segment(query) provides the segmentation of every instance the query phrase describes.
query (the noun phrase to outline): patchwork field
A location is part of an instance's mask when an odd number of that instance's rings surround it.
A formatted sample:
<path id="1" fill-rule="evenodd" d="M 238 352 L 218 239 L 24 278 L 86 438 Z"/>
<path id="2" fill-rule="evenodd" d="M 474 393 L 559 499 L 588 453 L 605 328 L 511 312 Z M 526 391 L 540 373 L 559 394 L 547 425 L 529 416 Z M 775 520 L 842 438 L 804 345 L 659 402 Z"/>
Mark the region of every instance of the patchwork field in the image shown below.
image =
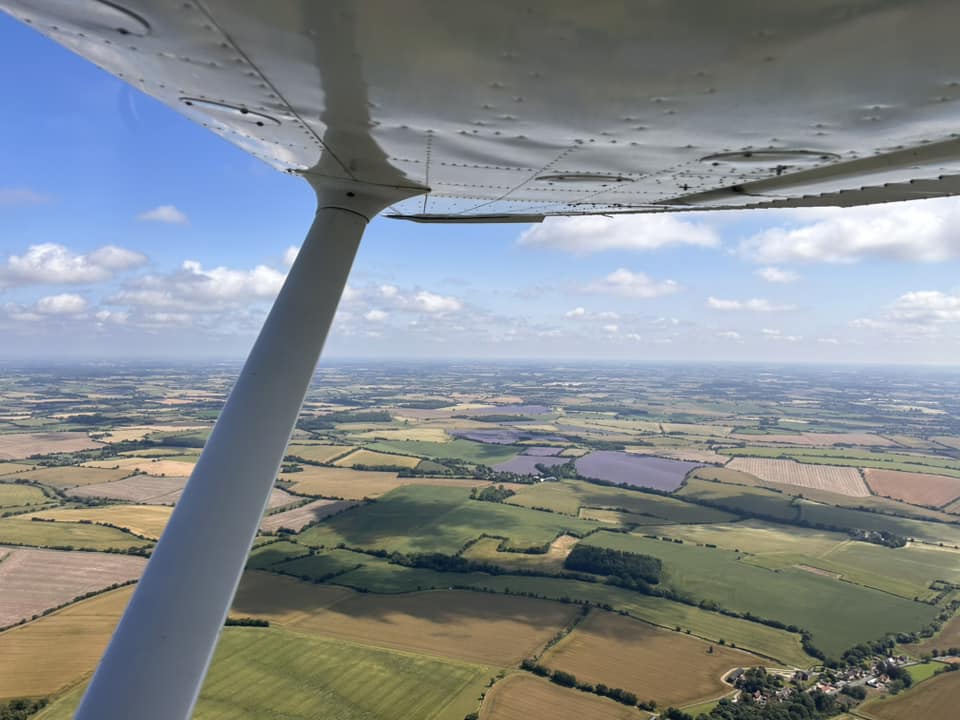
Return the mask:
<path id="1" fill-rule="evenodd" d="M 355 434 L 350 437 L 355 440 L 411 441 L 432 442 L 445 442 L 451 439 L 442 427 L 427 427 L 413 425 L 396 429 L 379 429 Z M 404 410 L 397 414 L 403 415 Z"/>
<path id="2" fill-rule="evenodd" d="M 620 687 L 633 692 L 641 699 L 654 699 L 662 706 L 696 703 L 715 698 L 730 690 L 720 679 L 730 670 L 739 667 L 763 664 L 759 658 L 724 646 L 715 645 L 687 635 L 661 629 L 640 621 L 595 609 L 575 630 L 546 653 L 540 661 L 549 668 L 567 671 L 593 684 L 603 683 L 610 687 Z"/>
<path id="3" fill-rule="evenodd" d="M 60 466 L 56 467 L 41 467 L 17 475 L 17 479 L 26 479 L 61 489 L 66 489 L 86 485 L 113 481 L 130 475 L 130 471 L 119 469 L 102 469 L 77 466 Z"/>
<path id="4" fill-rule="evenodd" d="M 291 488 L 295 493 L 333 498 L 360 500 L 366 498 L 375 498 L 401 487 L 412 485 L 469 488 L 487 484 L 483 481 L 448 479 L 444 478 L 399 478 L 395 472 L 370 471 L 336 467 L 313 467 L 305 466 L 301 472 L 280 475 L 281 480 L 292 483 Z"/>
<path id="5" fill-rule="evenodd" d="M 106 443 L 114 443 L 143 440 L 153 433 L 160 432 L 183 432 L 210 429 L 205 425 L 178 426 L 172 425 L 143 425 L 139 426 L 132 426 L 111 428 L 102 439 Z"/>
<path id="6" fill-rule="evenodd" d="M 960 672 L 951 672 L 935 678 L 893 697 L 871 701 L 858 708 L 857 715 L 875 720 L 954 720 L 960 700 Z"/>
<path id="7" fill-rule="evenodd" d="M 0 510 L 19 509 L 26 507 L 46 504 L 53 501 L 39 488 L 29 485 L 9 483 L 0 483 Z"/>
<path id="8" fill-rule="evenodd" d="M 302 458 L 307 461 L 322 464 L 327 463 L 352 451 L 356 447 L 351 445 L 299 444 L 301 443 L 291 443 L 286 450 L 286 457 L 293 457 Z"/>
<path id="9" fill-rule="evenodd" d="M 178 500 L 187 482 L 186 477 L 159 477 L 139 474 L 114 481 L 75 487 L 67 490 L 67 495 L 83 498 L 100 498 L 140 504 L 173 505 Z M 298 498 L 279 488 L 272 488 L 268 508 L 272 509 L 299 502 Z"/>
<path id="10" fill-rule="evenodd" d="M 795 625 L 810 631 L 814 644 L 829 655 L 838 655 L 855 644 L 881 636 L 893 627 L 905 631 L 917 630 L 936 616 L 936 608 L 875 590 L 794 568 L 773 571 L 742 561 L 737 552 L 660 541 L 633 535 L 598 533 L 582 541 L 590 544 L 660 557 L 664 565 L 664 584 L 695 598 L 715 601 L 723 607 Z"/>
<path id="11" fill-rule="evenodd" d="M 282 528 L 295 532 L 299 532 L 307 525 L 340 512 L 357 504 L 351 501 L 315 500 L 299 507 L 270 515 L 263 518 L 260 525 L 261 530 L 267 532 L 275 532 Z"/>
<path id="12" fill-rule="evenodd" d="M 25 696 L 48 696 L 71 686 L 92 670 L 106 646 L 117 622 L 132 592 L 132 586 L 100 595 L 73 605 L 36 621 L 0 633 L 0 700 Z"/>
<path id="13" fill-rule="evenodd" d="M 21 545 L 61 549 L 66 548 L 89 550 L 123 550 L 148 546 L 150 543 L 125 531 L 97 525 L 68 522 L 51 522 L 33 521 L 19 517 L 0 519 L 0 544 Z"/>
<path id="14" fill-rule="evenodd" d="M 864 470 L 866 481 L 876 494 L 901 500 L 915 504 L 938 507 L 948 504 L 960 496 L 960 479 L 923 473 L 912 473 L 868 468 Z"/>
<path id="15" fill-rule="evenodd" d="M 508 538 L 507 546 L 514 548 L 544 547 L 562 533 L 581 535 L 595 529 L 595 524 L 554 513 L 540 512 L 505 504 L 472 500 L 464 488 L 407 486 L 396 490 L 372 503 L 337 516 L 322 524 L 306 530 L 298 539 L 305 544 L 330 547 L 343 543 L 348 547 L 397 551 L 407 553 L 428 552 L 457 553 L 467 542 L 486 534 Z"/>
<path id="16" fill-rule="evenodd" d="M 83 467 L 126 470 L 128 474 L 139 472 L 155 476 L 165 476 L 188 477 L 193 470 L 196 462 L 179 460 L 174 460 L 159 458 L 147 458 L 125 457 L 123 458 L 113 458 L 106 460 L 83 463 Z"/>
<path id="17" fill-rule="evenodd" d="M 419 464 L 420 458 L 403 455 L 390 454 L 363 449 L 359 449 L 333 462 L 338 467 L 352 467 L 356 466 L 377 467 L 396 467 L 413 468 Z"/>
<path id="18" fill-rule="evenodd" d="M 728 468 L 754 475 L 770 482 L 824 490 L 855 497 L 870 496 L 870 491 L 857 469 L 848 467 L 824 465 L 807 465 L 788 460 L 749 457 L 736 457 L 728 463 Z"/>
<path id="19" fill-rule="evenodd" d="M 44 455 L 54 453 L 68 453 L 104 447 L 102 443 L 95 442 L 82 432 L 33 432 L 29 433 L 20 433 L 0 434 L 0 460 L 12 460 L 28 458 L 34 455 Z"/>
<path id="20" fill-rule="evenodd" d="M 468 559 L 483 562 L 489 562 L 511 570 L 536 570 L 544 572 L 558 572 L 562 570 L 564 561 L 579 539 L 569 535 L 561 535 L 551 543 L 547 553 L 541 554 L 535 554 L 508 552 L 502 552 L 498 550 L 501 541 L 496 538 L 481 538 L 460 555 Z"/>
<path id="21" fill-rule="evenodd" d="M 172 507 L 160 505 L 131 505 L 123 504 L 69 509 L 61 508 L 34 512 L 21 517 L 54 520 L 53 524 L 89 522 L 94 523 L 104 523 L 128 530 L 134 534 L 153 539 L 159 538 L 172 512 Z M 34 523 L 41 525 L 47 523 Z"/>
<path id="22" fill-rule="evenodd" d="M 735 433 L 730 436 L 735 439 L 756 442 L 777 443 L 807 446 L 857 445 L 869 447 L 885 447 L 897 445 L 893 441 L 879 435 L 868 433 L 827 433 L 808 432 L 804 433 L 787 434 L 783 433 L 741 434 Z"/>
<path id="23" fill-rule="evenodd" d="M 487 692 L 480 714 L 481 720 L 529 720 L 540 717 L 556 720 L 634 720 L 648 716 L 612 700 L 570 689 L 563 688 L 545 679 L 524 673 L 518 673 L 507 676 Z"/>
<path id="24" fill-rule="evenodd" d="M 578 608 L 545 600 L 461 591 L 435 591 L 388 596 L 358 593 L 341 588 L 318 586 L 278 576 L 247 579 L 263 573 L 248 573 L 241 585 L 234 603 L 234 612 L 239 615 L 265 618 L 291 630 L 408 651 L 498 666 L 514 665 L 543 645 L 562 627 L 571 620 Z M 291 586 L 299 586 L 294 595 L 286 592 Z"/>
<path id="25" fill-rule="evenodd" d="M 448 442 L 400 441 L 377 442 L 367 445 L 368 449 L 387 453 L 404 454 L 428 459 L 445 458 L 492 466 L 510 459 L 519 453 L 523 448 L 511 445 L 501 445 L 477 442 L 465 439 L 455 439 Z"/>
<path id="26" fill-rule="evenodd" d="M 70 552 L 29 548 L 0 548 L 0 586 L 4 590 L 0 595 L 0 628 L 10 625 L 72 600 L 77 596 L 140 577 L 146 562 L 145 558 L 112 553 Z"/>

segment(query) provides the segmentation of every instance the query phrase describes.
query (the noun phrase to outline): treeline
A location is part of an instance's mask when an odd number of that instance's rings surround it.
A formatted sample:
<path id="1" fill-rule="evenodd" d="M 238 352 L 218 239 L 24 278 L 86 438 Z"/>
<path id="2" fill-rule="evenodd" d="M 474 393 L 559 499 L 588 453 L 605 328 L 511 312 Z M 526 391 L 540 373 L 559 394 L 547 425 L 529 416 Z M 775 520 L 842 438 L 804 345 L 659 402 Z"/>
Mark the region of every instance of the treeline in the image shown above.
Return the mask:
<path id="1" fill-rule="evenodd" d="M 835 699 L 818 690 L 809 693 L 795 692 L 780 702 L 774 701 L 763 704 L 754 701 L 752 696 L 743 694 L 736 704 L 725 698 L 719 701 L 718 705 L 708 713 L 698 715 L 696 719 L 690 714 L 672 707 L 665 710 L 660 716 L 665 720 L 824 720 L 837 714 L 841 709 Z"/>
<path id="2" fill-rule="evenodd" d="M 223 625 L 228 626 L 253 627 L 269 627 L 270 625 L 269 621 L 264 619 L 248 617 L 242 617 L 236 618 L 232 617 L 228 617 Z"/>
<path id="3" fill-rule="evenodd" d="M 299 418 L 297 425 L 300 429 L 310 432 L 334 430 L 337 423 L 359 422 L 368 423 L 385 423 L 393 421 L 390 412 L 382 410 L 373 410 L 371 411 L 338 411 L 319 416 Z"/>
<path id="4" fill-rule="evenodd" d="M 548 678 L 553 682 L 564 687 L 572 688 L 610 698 L 627 706 L 638 706 L 644 709 L 653 710 L 657 707 L 655 701 L 645 701 L 638 704 L 638 699 L 635 693 L 619 688 L 611 688 L 602 683 L 594 685 L 584 681 L 579 681 L 574 674 L 560 670 L 552 670 L 530 658 L 525 658 L 521 664 L 521 668 L 536 675 Z"/>
<path id="5" fill-rule="evenodd" d="M 517 493 L 501 484 L 497 486 L 493 485 L 482 488 L 474 488 L 471 490 L 470 497 L 475 500 L 500 503 L 513 496 Z"/>
<path id="6" fill-rule="evenodd" d="M 662 574 L 662 563 L 660 559 L 651 556 L 588 545 L 576 544 L 564 562 L 564 568 L 571 570 L 609 576 L 625 587 L 642 587 L 659 584 Z"/>
<path id="7" fill-rule="evenodd" d="M 47 698 L 18 698 L 5 701 L 0 701 L 0 720 L 25 720 L 45 707 L 48 703 Z"/>

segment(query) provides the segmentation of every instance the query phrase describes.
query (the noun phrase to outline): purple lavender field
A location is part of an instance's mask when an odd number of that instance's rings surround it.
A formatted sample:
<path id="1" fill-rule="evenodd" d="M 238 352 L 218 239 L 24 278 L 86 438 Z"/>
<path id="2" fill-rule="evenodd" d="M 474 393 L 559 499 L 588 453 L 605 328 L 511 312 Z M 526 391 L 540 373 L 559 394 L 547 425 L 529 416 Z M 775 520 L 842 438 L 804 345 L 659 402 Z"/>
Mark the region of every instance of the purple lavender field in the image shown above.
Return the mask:
<path id="1" fill-rule="evenodd" d="M 554 446 L 530 446 L 522 453 L 525 455 L 543 457 L 554 456 L 559 455 L 563 448 Z"/>
<path id="2" fill-rule="evenodd" d="M 698 466 L 698 463 L 611 451 L 596 451 L 576 460 L 575 466 L 579 474 L 588 478 L 670 491 L 678 489 L 687 473 L 693 468 Z"/>
<path id="3" fill-rule="evenodd" d="M 536 467 L 537 463 L 547 466 L 561 465 L 567 462 L 570 458 L 529 455 L 521 455 L 502 463 L 493 466 L 494 470 L 502 472 L 510 472 L 525 475 L 532 475 L 539 476 L 541 474 Z"/>
<path id="4" fill-rule="evenodd" d="M 469 414 L 476 416 L 489 415 L 504 415 L 533 416 L 547 414 L 552 412 L 551 408 L 542 405 L 524 404 L 515 404 L 513 405 L 501 405 L 470 410 Z"/>

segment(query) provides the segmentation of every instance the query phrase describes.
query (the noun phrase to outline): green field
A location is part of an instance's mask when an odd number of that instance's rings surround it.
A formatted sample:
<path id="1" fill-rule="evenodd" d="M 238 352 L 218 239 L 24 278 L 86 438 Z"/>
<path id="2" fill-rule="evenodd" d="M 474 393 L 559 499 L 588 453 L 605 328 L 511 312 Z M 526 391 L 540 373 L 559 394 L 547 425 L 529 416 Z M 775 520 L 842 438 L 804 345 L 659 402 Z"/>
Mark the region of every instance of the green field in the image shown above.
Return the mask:
<path id="1" fill-rule="evenodd" d="M 246 568 L 251 569 L 263 569 L 305 554 L 309 551 L 309 548 L 294 543 L 281 540 L 277 542 L 271 542 L 254 548 L 250 555 Z"/>
<path id="2" fill-rule="evenodd" d="M 926 455 L 899 453 L 849 448 L 813 448 L 746 447 L 742 448 L 728 448 L 718 451 L 728 455 L 791 459 L 810 464 L 824 464 L 874 468 L 936 474 L 960 478 L 960 461 L 947 458 Z"/>
<path id="3" fill-rule="evenodd" d="M 953 546 L 960 546 L 960 525 L 901 518 L 837 507 L 804 501 L 800 501 L 798 505 L 800 510 L 800 519 L 809 523 L 851 529 L 883 530 L 903 537 L 912 538 L 932 544 L 944 543 Z"/>
<path id="4" fill-rule="evenodd" d="M 39 522 L 14 517 L 0 520 L 0 544 L 7 544 L 62 548 L 70 547 L 75 549 L 92 550 L 124 550 L 134 547 L 150 546 L 151 543 L 119 529 L 97 525 L 66 522 Z"/>
<path id="5" fill-rule="evenodd" d="M 364 445 L 368 449 L 388 453 L 415 456 L 430 459 L 435 458 L 461 460 L 466 462 L 491 466 L 508 460 L 519 454 L 525 448 L 509 445 L 501 445 L 476 442 L 464 439 L 455 439 L 448 442 L 436 442 L 409 440 L 403 441 L 380 441 Z"/>
<path id="6" fill-rule="evenodd" d="M 0 509 L 8 510 L 14 508 L 21 508 L 27 506 L 48 504 L 53 501 L 45 495 L 41 489 L 35 486 L 22 484 L 4 483 L 0 483 Z"/>
<path id="7" fill-rule="evenodd" d="M 909 666 L 906 669 L 915 684 L 925 681 L 934 676 L 936 672 L 945 668 L 946 664 L 935 661 L 929 661 Z"/>
<path id="8" fill-rule="evenodd" d="M 194 713 L 196 720 L 257 719 L 310 720 L 332 718 L 339 720 L 384 720 L 402 717 L 430 720 L 459 720 L 477 707 L 477 697 L 495 670 L 483 666 L 298 634 L 278 628 L 249 628 L 229 627 L 224 630 Z M 79 686 L 36 716 L 37 720 L 70 720 L 83 691 Z"/>
<path id="9" fill-rule="evenodd" d="M 545 482 L 522 488 L 507 502 L 527 507 L 542 507 L 561 513 L 576 516 L 581 507 L 608 508 L 621 509 L 640 516 L 678 523 L 705 523 L 730 521 L 736 517 L 724 511 L 685 502 L 674 498 L 573 480 L 565 480 L 558 482 Z M 638 517 L 637 522 L 650 522 Z"/>
<path id="10" fill-rule="evenodd" d="M 598 533 L 585 540 L 589 544 L 656 556 L 664 562 L 664 584 L 697 600 L 715 601 L 722 607 L 776 620 L 806 629 L 811 633 L 814 644 L 829 655 L 838 655 L 846 649 L 861 642 L 878 638 L 891 631 L 915 631 L 933 619 L 937 612 L 936 608 L 875 590 L 794 568 L 770 570 L 740 560 L 741 555 L 733 551 L 700 547 L 616 533 Z"/>
<path id="11" fill-rule="evenodd" d="M 295 576 L 302 579 L 319 580 L 346 572 L 364 564 L 369 556 L 345 550 L 330 550 L 272 565 L 271 570 Z"/>
<path id="12" fill-rule="evenodd" d="M 297 539 L 305 545 L 331 547 L 342 543 L 349 547 L 405 552 L 437 552 L 454 555 L 467 542 L 485 533 L 508 538 L 510 546 L 521 548 L 546 545 L 563 532 L 581 535 L 596 529 L 598 524 L 554 513 L 542 512 L 498 503 L 469 500 L 469 491 L 456 487 L 430 486 L 405 486 L 386 494 L 374 502 L 339 515 L 305 531 Z"/>
<path id="13" fill-rule="evenodd" d="M 787 494 L 758 487 L 734 485 L 689 478 L 683 487 L 674 494 L 678 497 L 704 501 L 734 512 L 745 512 L 793 522 L 798 516 L 800 511 L 794 506 L 794 498 Z"/>

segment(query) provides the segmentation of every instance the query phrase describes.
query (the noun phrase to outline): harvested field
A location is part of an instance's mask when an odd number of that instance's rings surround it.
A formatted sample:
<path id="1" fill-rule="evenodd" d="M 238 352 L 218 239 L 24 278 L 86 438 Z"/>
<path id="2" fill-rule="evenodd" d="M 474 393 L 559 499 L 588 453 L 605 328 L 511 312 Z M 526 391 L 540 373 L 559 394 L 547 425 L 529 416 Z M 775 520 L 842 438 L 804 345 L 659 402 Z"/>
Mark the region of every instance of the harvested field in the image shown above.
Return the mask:
<path id="1" fill-rule="evenodd" d="M 921 642 L 909 645 L 912 652 L 918 655 L 923 653 L 930 652 L 935 649 L 939 650 L 954 647 L 960 647 L 960 615 L 956 615 L 946 622 L 939 632 L 931 638 L 926 639 Z"/>
<path id="2" fill-rule="evenodd" d="M 39 511 L 22 516 L 20 518 L 37 518 L 56 520 L 55 524 L 88 521 L 94 523 L 103 523 L 128 530 L 134 534 L 153 539 L 158 539 L 172 512 L 172 507 L 160 505 L 126 505 L 119 505 L 76 508 L 61 508 Z"/>
<path id="3" fill-rule="evenodd" d="M 112 443 L 142 440 L 152 433 L 157 432 L 171 432 L 203 430 L 209 429 L 209 426 L 196 425 L 185 426 L 163 425 L 144 425 L 140 426 L 135 426 L 112 428 L 107 431 L 107 435 L 103 438 L 103 442 Z"/>
<path id="4" fill-rule="evenodd" d="M 22 433 L 0 434 L 0 460 L 11 460 L 27 458 L 36 455 L 44 455 L 54 453 L 70 453 L 84 450 L 104 447 L 102 443 L 95 442 L 82 432 L 37 432 L 35 433 Z"/>
<path id="5" fill-rule="evenodd" d="M 487 692 L 480 714 L 481 720 L 529 720 L 540 717 L 555 720 L 635 720 L 645 715 L 612 700 L 572 689 L 564 688 L 545 679 L 524 673 L 514 673 L 503 679 Z"/>
<path id="6" fill-rule="evenodd" d="M 33 469 L 34 466 L 20 463 L 12 463 L 0 462 L 0 476 L 10 475 L 16 473 Z"/>
<path id="7" fill-rule="evenodd" d="M 323 464 L 342 456 L 352 451 L 356 447 L 351 445 L 296 444 L 290 444 L 286 451 L 286 456 L 301 458 L 306 461 Z"/>
<path id="8" fill-rule="evenodd" d="M 0 700 L 16 697 L 53 695 L 74 684 L 95 667 L 132 592 L 131 586 L 97 596 L 70 606 L 37 621 L 0 633 Z"/>
<path id="9" fill-rule="evenodd" d="M 381 429 L 364 432 L 353 435 L 350 439 L 365 440 L 406 441 L 445 442 L 451 438 L 442 427 L 426 427 L 414 425 L 398 429 Z"/>
<path id="10" fill-rule="evenodd" d="M 870 495 L 870 491 L 857 469 L 849 467 L 801 464 L 792 460 L 746 457 L 735 457 L 726 467 L 751 474 L 765 481 L 829 491 L 853 497 L 866 497 Z"/>
<path id="11" fill-rule="evenodd" d="M 576 460 L 575 464 L 578 472 L 585 477 L 616 483 L 622 483 L 671 491 L 679 488 L 686 474 L 695 467 L 695 463 L 648 456 L 641 456 L 615 451 L 597 451 Z"/>
<path id="12" fill-rule="evenodd" d="M 757 434 L 734 434 L 729 437 L 739 440 L 743 440 L 753 443 L 767 443 L 786 444 L 806 446 L 829 446 L 837 444 L 870 447 L 882 447 L 895 446 L 896 443 L 882 436 L 869 433 L 831 433 Z"/>
<path id="13" fill-rule="evenodd" d="M 131 473 L 126 470 L 109 470 L 76 466 L 61 466 L 59 467 L 46 467 L 34 469 L 18 475 L 16 479 L 27 479 L 61 489 L 66 489 L 84 485 L 113 481 L 127 476 Z"/>
<path id="14" fill-rule="evenodd" d="M 482 538 L 461 553 L 462 557 L 472 560 L 493 563 L 508 569 L 519 570 L 537 570 L 554 573 L 562 571 L 564 561 L 580 538 L 565 534 L 560 536 L 551 543 L 547 553 L 541 554 L 502 552 L 497 549 L 501 541 L 496 538 Z"/>
<path id="15" fill-rule="evenodd" d="M 913 688 L 895 696 L 871 701 L 858 708 L 858 716 L 879 720 L 955 720 L 960 699 L 960 672 L 952 672 L 931 679 Z"/>
<path id="16" fill-rule="evenodd" d="M 356 466 L 377 467 L 397 467 L 412 468 L 419 464 L 420 458 L 403 455 L 397 455 L 378 452 L 363 449 L 359 449 L 334 462 L 337 467 L 352 467 Z"/>
<path id="17" fill-rule="evenodd" d="M 576 629 L 543 656 L 541 663 L 552 669 L 564 670 L 594 684 L 603 683 L 611 687 L 620 687 L 633 692 L 641 699 L 654 699 L 662 706 L 696 703 L 715 698 L 730 689 L 720 679 L 726 672 L 737 667 L 762 664 L 759 658 L 724 646 L 714 645 L 710 654 L 711 643 L 683 634 L 661 629 L 643 622 L 611 613 L 594 610 Z"/>
<path id="18" fill-rule="evenodd" d="M 47 497 L 41 489 L 35 486 L 10 483 L 0 483 L 0 509 L 5 510 L 43 505 L 53 501 Z"/>
<path id="19" fill-rule="evenodd" d="M 309 524 L 330 516 L 356 505 L 357 503 L 352 501 L 316 500 L 302 506 L 267 516 L 261 521 L 260 530 L 266 532 L 275 532 L 283 528 L 294 532 L 298 532 Z"/>
<path id="20" fill-rule="evenodd" d="M 8 626 L 70 601 L 80 595 L 138 578 L 146 564 L 146 558 L 125 555 L 87 552 L 73 552 L 28 548 L 0 548 L 0 554 L 7 553 L 0 563 L 0 585 L 3 589 L 0 599 L 0 628 Z"/>
<path id="21" fill-rule="evenodd" d="M 37 522 L 18 516 L 0 520 L 0 544 L 21 545 L 50 548 L 71 548 L 87 550 L 124 550 L 149 546 L 150 542 L 119 529 L 96 525 L 65 522 Z"/>
<path id="22" fill-rule="evenodd" d="M 486 484 L 484 481 L 437 478 L 398 478 L 396 472 L 363 471 L 337 467 L 304 467 L 301 472 L 281 475 L 279 479 L 293 483 L 291 489 L 299 494 L 321 496 L 330 498 L 353 499 L 373 498 L 378 497 L 397 488 L 409 485 L 425 485 L 450 486 L 468 488 Z"/>
<path id="23" fill-rule="evenodd" d="M 868 468 L 864 470 L 867 483 L 877 495 L 898 499 L 909 503 L 937 507 L 948 504 L 960 496 L 960 479 L 937 475 L 886 470 L 872 469 Z"/>
<path id="24" fill-rule="evenodd" d="M 176 502 L 186 483 L 186 477 L 155 477 L 147 475 L 136 475 L 122 479 L 108 482 L 85 485 L 68 490 L 68 495 L 87 498 L 102 498 L 146 504 L 172 504 Z"/>
<path id="25" fill-rule="evenodd" d="M 624 449 L 628 453 L 640 455 L 654 455 L 665 458 L 700 463 L 722 464 L 726 462 L 728 458 L 713 451 L 700 448 L 674 448 L 650 446 L 627 445 Z"/>
<path id="26" fill-rule="evenodd" d="M 522 597 L 459 591 L 435 591 L 393 595 L 355 593 L 338 587 L 344 594 L 337 601 L 328 588 L 274 576 L 285 583 L 272 586 L 257 578 L 253 591 L 245 578 L 233 604 L 237 615 L 261 617 L 296 631 L 333 637 L 378 646 L 499 666 L 514 665 L 541 647 L 574 617 L 577 608 L 555 602 Z M 292 583 L 301 586 L 296 597 L 287 595 L 284 589 Z"/>
<path id="27" fill-rule="evenodd" d="M 447 442 L 401 441 L 377 442 L 369 445 L 369 449 L 391 453 L 406 454 L 428 459 L 441 458 L 456 459 L 471 463 L 491 465 L 506 461 L 518 454 L 521 448 L 516 446 L 494 444 L 490 442 L 475 442 L 469 439 L 460 438 Z M 476 432 L 488 432 L 486 429 Z"/>
<path id="28" fill-rule="evenodd" d="M 194 462 L 157 458 L 149 459 L 129 457 L 83 463 L 82 467 L 95 468 L 115 468 L 127 471 L 127 473 L 140 472 L 155 476 L 189 477 L 195 466 Z"/>

